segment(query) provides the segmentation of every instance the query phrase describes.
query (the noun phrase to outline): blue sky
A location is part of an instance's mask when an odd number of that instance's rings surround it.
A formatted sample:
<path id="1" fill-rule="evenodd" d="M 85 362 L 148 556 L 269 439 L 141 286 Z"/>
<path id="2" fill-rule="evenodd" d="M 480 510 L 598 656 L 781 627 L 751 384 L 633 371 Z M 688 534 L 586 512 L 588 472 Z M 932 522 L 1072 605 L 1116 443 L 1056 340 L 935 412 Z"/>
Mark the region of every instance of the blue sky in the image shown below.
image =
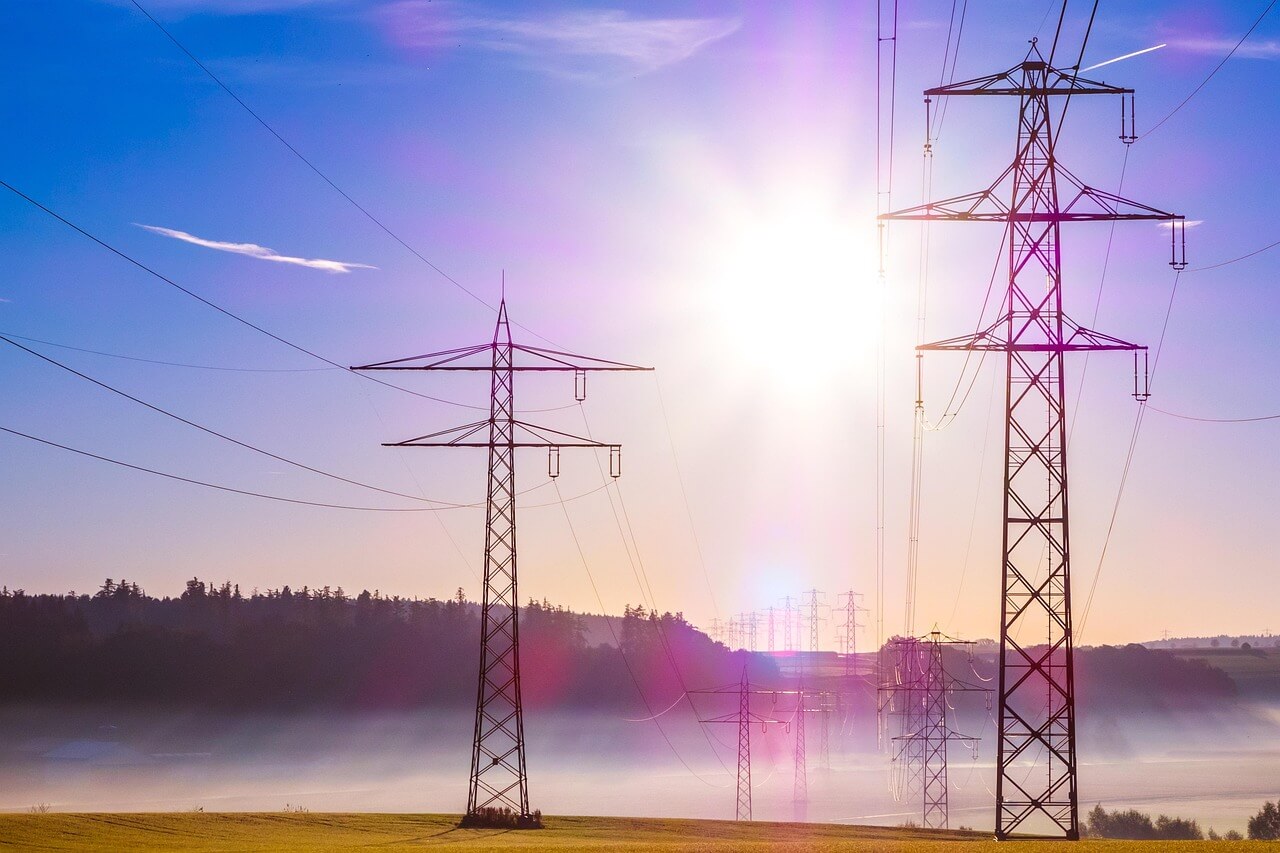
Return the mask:
<path id="1" fill-rule="evenodd" d="M 700 621 L 766 606 L 801 588 L 874 590 L 874 6 L 842 3 L 527 4 L 329 0 L 152 0 L 142 4 L 303 154 L 415 249 L 490 304 L 505 270 L 513 318 L 568 349 L 657 366 L 657 376 L 593 378 L 586 412 L 592 432 L 626 443 L 623 494 L 658 605 Z M 0 177 L 199 294 L 341 363 L 362 363 L 488 339 L 493 314 L 384 234 L 292 155 L 124 0 L 50 0 L 6 9 Z M 157 593 L 176 592 L 191 574 L 253 586 L 368 586 L 415 596 L 479 590 L 480 513 L 359 515 L 267 504 L 157 480 L 5 438 L 0 547 L 8 586 L 79 591 L 123 574 Z M 1060 153 L 1091 184 L 1126 195 L 1198 219 L 1166 336 L 1152 405 L 1195 416 L 1238 417 L 1280 412 L 1273 366 L 1279 250 L 1211 271 L 1194 270 L 1280 240 L 1271 212 L 1280 19 L 1267 18 L 1198 95 L 1125 158 L 1115 102 L 1074 103 Z M 1273 422 L 1228 427 L 1147 415 L 1085 641 L 1268 629 L 1276 574 L 1269 527 L 1278 495 Z M 483 496 L 481 456 L 390 451 L 377 445 L 473 419 L 474 413 L 382 389 L 336 371 L 245 373 L 164 367 L 32 344 L 51 356 L 199 422 L 303 462 L 399 490 L 466 502 Z M 324 366 L 238 325 L 145 275 L 10 195 L 0 201 L 1 332 L 106 352 L 205 365 L 297 370 Z M 2 425 L 166 471 L 307 499 L 392 505 L 394 501 L 308 475 L 202 436 L 13 350 L 0 355 Z M 989 364 L 953 425 L 926 438 L 919 618 L 974 637 L 995 632 L 999 434 Z M 1099 70 L 1098 77 L 1138 89 L 1139 134 L 1185 99 L 1253 23 L 1264 3 L 1102 3 L 1085 65 L 1162 43 L 1167 47 Z M 1087 584 L 1098 561 L 1134 417 L 1126 360 L 1119 356 L 1090 363 L 1072 444 L 1077 582 Z M 888 628 L 900 610 L 910 432 L 918 228 L 894 228 L 888 313 Z M 1145 224 L 1116 230 L 1097 328 L 1155 345 L 1172 287 L 1163 233 Z M 896 203 L 920 201 L 921 89 L 938 83 L 951 3 L 901 4 Z M 972 329 L 1000 235 L 991 228 L 933 229 L 926 336 L 941 338 Z M 1001 171 L 1014 147 L 1011 103 L 952 103 L 935 148 L 934 195 L 977 189 Z M 525 593 L 596 610 L 559 508 L 547 486 L 530 493 L 521 531 Z M 1036 31 L 1048 38 L 1056 13 L 1047 2 L 970 8 L 955 72 L 962 78 L 1015 65 Z M 608 500 L 599 492 L 568 504 L 609 609 L 641 601 Z M 1066 248 L 1067 310 L 1084 323 L 1091 319 L 1107 243 L 1106 225 L 1071 230 Z M 943 355 L 926 362 L 926 403 L 939 414 L 960 365 Z M 482 384 L 421 376 L 413 388 L 483 405 Z M 571 388 L 533 378 L 519 387 L 524 406 L 572 403 Z M 564 495 L 586 494 L 600 484 L 593 461 L 565 457 Z M 690 532 L 660 405 L 660 385 L 697 533 Z M 364 265 L 344 272 L 261 257 L 272 255 Z M 1087 10 L 1072 4 L 1065 39 L 1076 49 Z M 572 432 L 584 427 L 573 409 L 538 416 Z M 524 458 L 522 483 L 543 484 L 543 460 Z M 217 244 L 252 244 L 235 253 L 170 236 L 174 231 Z"/>

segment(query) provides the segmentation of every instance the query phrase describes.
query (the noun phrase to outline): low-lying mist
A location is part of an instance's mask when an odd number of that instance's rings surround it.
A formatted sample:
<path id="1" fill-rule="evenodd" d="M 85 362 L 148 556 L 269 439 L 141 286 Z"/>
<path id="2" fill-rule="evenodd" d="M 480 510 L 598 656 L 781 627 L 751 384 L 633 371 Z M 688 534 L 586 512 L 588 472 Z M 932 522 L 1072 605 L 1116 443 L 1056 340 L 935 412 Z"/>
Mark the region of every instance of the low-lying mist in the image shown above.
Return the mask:
<path id="1" fill-rule="evenodd" d="M 19 707 L 0 711 L 4 745 L 0 758 L 0 810 L 21 811 L 44 804 L 57 811 L 280 810 L 418 812 L 461 812 L 465 803 L 472 715 L 455 709 L 386 713 L 268 714 L 235 715 L 139 709 Z M 575 713 L 551 709 L 531 710 L 525 719 L 532 805 L 550 814 L 733 818 L 737 728 L 732 725 L 697 725 L 687 702 L 679 702 L 656 721 L 633 721 L 620 713 Z M 1280 708 L 1239 704 L 1217 710 L 1080 712 L 1080 805 L 1131 808 L 1197 819 L 1203 828 L 1240 829 L 1266 798 L 1275 798 L 1275 767 L 1280 755 Z M 888 755 L 879 750 L 875 713 L 831 713 L 823 758 L 822 714 L 811 715 L 806 738 L 809 804 L 793 805 L 794 738 L 787 725 L 755 726 L 751 734 L 755 819 L 829 821 L 892 825 L 920 819 L 917 799 L 894 799 Z M 994 724 L 980 702 L 954 710 L 954 728 L 982 738 L 975 753 L 956 745 L 950 755 L 952 826 L 992 827 Z M 769 697 L 757 697 L 752 708 L 767 717 L 772 711 Z"/>

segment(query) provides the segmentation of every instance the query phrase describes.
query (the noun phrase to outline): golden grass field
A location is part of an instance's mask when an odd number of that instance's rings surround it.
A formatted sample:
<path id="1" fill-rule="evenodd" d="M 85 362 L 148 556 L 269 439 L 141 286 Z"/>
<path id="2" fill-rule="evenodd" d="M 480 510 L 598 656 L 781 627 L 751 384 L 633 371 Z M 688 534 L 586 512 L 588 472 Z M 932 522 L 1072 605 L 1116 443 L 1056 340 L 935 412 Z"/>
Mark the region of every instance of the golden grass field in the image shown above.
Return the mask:
<path id="1" fill-rule="evenodd" d="M 209 813 L 103 814 L 6 814 L 0 815 L 0 850 L 209 853 L 326 853 L 330 851 L 377 851 L 383 853 L 437 848 L 476 851 L 517 851 L 597 850 L 665 853 L 677 851 L 867 851 L 936 853 L 959 848 L 965 851 L 1100 851 L 1221 850 L 1232 842 L 1147 842 L 1113 841 L 996 843 L 984 834 L 833 825 L 625 818 L 547 817 L 547 828 L 535 831 L 456 830 L 457 816 L 427 815 L 271 813 Z M 1255 850 L 1263 844 L 1240 841 Z"/>

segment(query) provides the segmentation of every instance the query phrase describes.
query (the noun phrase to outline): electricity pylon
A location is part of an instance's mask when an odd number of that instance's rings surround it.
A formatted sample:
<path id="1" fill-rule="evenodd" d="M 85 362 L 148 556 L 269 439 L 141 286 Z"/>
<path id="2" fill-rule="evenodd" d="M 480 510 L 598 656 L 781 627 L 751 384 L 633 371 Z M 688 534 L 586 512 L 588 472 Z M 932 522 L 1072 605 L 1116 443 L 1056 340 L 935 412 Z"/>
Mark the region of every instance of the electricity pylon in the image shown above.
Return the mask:
<path id="1" fill-rule="evenodd" d="M 922 804 L 922 827 L 946 830 L 949 826 L 947 748 L 951 742 L 963 742 L 972 746 L 978 739 L 951 730 L 947 717 L 950 696 L 959 692 L 977 692 L 990 693 L 990 689 L 955 677 L 947 671 L 943 654 L 945 645 L 972 645 L 946 637 L 936 630 L 924 637 L 895 638 L 888 644 L 895 653 L 892 681 L 881 687 L 881 704 L 900 721 L 900 735 L 893 738 L 892 760 L 899 766 L 901 784 L 896 793 L 906 797 L 920 796 Z"/>
<path id="2" fill-rule="evenodd" d="M 820 597 L 825 594 L 815 588 L 802 593 L 801 608 L 807 610 L 806 620 L 809 628 L 809 652 L 814 653 L 818 652 L 819 642 L 819 623 L 824 620 L 819 617 L 819 610 L 823 605 L 820 601 Z"/>
<path id="3" fill-rule="evenodd" d="M 573 372 L 576 400 L 585 400 L 587 372 L 650 370 L 643 367 L 513 343 L 505 299 L 500 304 L 492 342 L 351 368 L 372 371 L 461 371 L 490 373 L 490 410 L 489 419 L 386 445 L 392 447 L 460 447 L 488 449 L 488 467 L 480 659 L 467 811 L 461 825 L 483 825 L 487 811 L 506 809 L 515 814 L 521 826 L 536 825 L 529 807 L 521 690 L 517 577 L 515 452 L 519 448 L 542 448 L 548 451 L 548 474 L 554 478 L 559 472 L 559 451 L 565 447 L 609 449 L 611 476 L 620 476 L 620 445 L 608 444 L 516 420 L 513 376 L 519 372 Z"/>
<path id="4" fill-rule="evenodd" d="M 1033 42 L 1024 62 L 1004 72 L 926 90 L 926 105 L 936 96 L 1006 96 L 1020 99 L 1015 161 L 985 190 L 881 215 L 879 219 L 996 222 L 1004 225 L 1009 275 L 998 320 L 973 334 L 920 346 L 919 351 L 1004 352 L 1006 367 L 1005 469 L 1002 513 L 1003 541 L 999 687 L 996 837 L 1003 840 L 1014 833 L 1073 839 L 1079 838 L 1074 675 L 1070 580 L 1064 356 L 1067 352 L 1133 351 L 1135 362 L 1134 397 L 1147 399 L 1146 348 L 1079 326 L 1063 313 L 1060 228 L 1062 223 L 1134 220 L 1169 222 L 1172 267 L 1185 269 L 1185 218 L 1087 186 L 1057 162 L 1051 99 L 1098 94 L 1119 95 L 1122 103 L 1121 140 L 1133 142 L 1132 90 L 1080 78 L 1074 70 L 1053 68 L 1044 59 Z M 1068 201 L 1060 203 L 1059 182 L 1068 189 Z M 1139 353 L 1144 364 L 1139 378 Z"/>
<path id="5" fill-rule="evenodd" d="M 793 630 L 793 613 L 792 598 L 787 595 L 784 599 L 784 651 L 790 652 L 794 651 Z"/>
<path id="6" fill-rule="evenodd" d="M 846 677 L 851 677 L 857 674 L 857 640 L 856 635 L 857 629 L 863 626 L 858 617 L 859 613 L 868 613 L 867 609 L 858 604 L 858 600 L 862 598 L 862 594 L 851 590 L 838 595 L 844 600 L 843 604 L 838 604 L 838 609 L 843 613 L 843 621 L 839 627 L 840 631 L 840 650 L 844 656 L 844 673 Z"/>
<path id="7" fill-rule="evenodd" d="M 808 803 L 807 772 L 807 751 L 805 717 L 805 691 L 802 683 L 797 692 L 797 703 L 794 716 L 795 722 L 793 797 L 793 803 Z"/>
<path id="8" fill-rule="evenodd" d="M 702 695 L 726 694 L 737 695 L 739 709 L 734 713 L 698 720 L 702 723 L 733 724 L 737 726 L 738 738 L 738 751 L 736 797 L 736 821 L 752 821 L 751 746 L 750 732 L 752 724 L 759 724 L 763 730 L 768 724 L 780 724 L 787 725 L 787 721 L 764 716 L 751 711 L 751 695 L 767 695 L 775 697 L 792 694 L 796 691 L 785 691 L 752 689 L 747 672 L 748 667 L 744 664 L 739 684 L 725 687 L 687 691 L 691 694 Z"/>

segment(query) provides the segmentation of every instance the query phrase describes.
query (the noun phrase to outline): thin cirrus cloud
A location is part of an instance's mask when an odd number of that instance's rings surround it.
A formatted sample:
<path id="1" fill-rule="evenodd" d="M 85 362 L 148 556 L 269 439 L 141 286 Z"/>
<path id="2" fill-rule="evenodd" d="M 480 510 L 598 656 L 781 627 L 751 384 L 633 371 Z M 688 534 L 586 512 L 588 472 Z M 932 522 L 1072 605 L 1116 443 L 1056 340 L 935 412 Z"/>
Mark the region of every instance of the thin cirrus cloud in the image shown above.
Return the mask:
<path id="1" fill-rule="evenodd" d="M 1213 38 L 1187 38 L 1168 41 L 1168 45 L 1172 48 L 1189 52 L 1218 56 L 1224 56 L 1234 51 L 1233 56 L 1238 58 L 1272 60 L 1280 59 L 1280 41 L 1272 39 L 1257 41 L 1248 41 L 1238 44 L 1236 40 Z"/>
<path id="2" fill-rule="evenodd" d="M 324 271 L 330 273 L 348 273 L 355 269 L 377 269 L 377 267 L 365 264 L 322 259 L 313 259 L 283 255 L 269 248 L 253 243 L 241 243 L 218 241 L 205 239 L 180 230 L 138 223 L 133 223 L 139 227 L 151 232 L 202 247 L 251 257 L 261 260 L 289 264 Z"/>
<path id="3" fill-rule="evenodd" d="M 710 18 L 642 17 L 618 10 L 578 11 L 519 17 L 485 13 L 472 6 L 441 0 L 400 0 L 385 6 L 382 13 L 391 38 L 404 47 L 430 51 L 453 44 L 523 56 L 540 70 L 564 76 L 587 77 L 648 73 L 687 59 L 706 46 L 735 32 L 742 24 L 737 18 Z"/>

